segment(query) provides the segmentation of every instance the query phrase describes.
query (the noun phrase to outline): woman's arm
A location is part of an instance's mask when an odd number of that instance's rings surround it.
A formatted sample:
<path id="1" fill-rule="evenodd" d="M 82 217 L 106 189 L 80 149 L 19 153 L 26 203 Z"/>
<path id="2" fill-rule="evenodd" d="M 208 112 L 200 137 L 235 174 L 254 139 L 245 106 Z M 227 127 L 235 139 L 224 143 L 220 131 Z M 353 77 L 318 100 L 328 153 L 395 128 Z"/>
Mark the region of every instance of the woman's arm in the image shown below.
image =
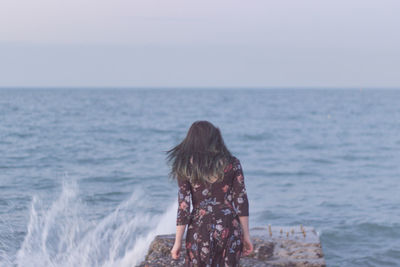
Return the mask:
<path id="1" fill-rule="evenodd" d="M 179 186 L 178 195 L 178 205 L 177 216 L 176 225 L 185 225 L 189 223 L 191 214 L 190 215 L 191 197 L 191 189 L 189 181 L 180 179 L 178 177 L 178 188 Z"/>
<path id="2" fill-rule="evenodd" d="M 234 165 L 234 169 L 233 192 L 233 202 L 237 215 L 238 213 L 240 223 L 242 227 L 243 243 L 243 252 L 244 256 L 249 255 L 253 250 L 253 246 L 250 238 L 249 227 L 249 204 L 245 184 L 244 180 L 244 176 L 241 164 L 238 158 Z"/>
<path id="3" fill-rule="evenodd" d="M 240 161 L 237 158 L 236 161 L 233 167 L 234 174 L 233 181 L 232 195 L 233 199 L 233 203 L 235 211 L 238 216 L 249 216 L 249 204 L 246 189 L 244 180 L 244 176 L 242 168 Z"/>
<path id="4" fill-rule="evenodd" d="M 246 256 L 250 254 L 253 250 L 253 246 L 252 242 L 250 238 L 249 229 L 249 225 L 248 216 L 239 216 L 240 223 L 242 227 L 243 231 L 243 255 Z"/>
<path id="5" fill-rule="evenodd" d="M 187 225 L 177 225 L 176 228 L 176 234 L 175 243 L 181 244 L 181 239 L 182 241 L 183 236 L 186 226 Z"/>
<path id="6" fill-rule="evenodd" d="M 171 251 L 171 255 L 173 259 L 178 259 L 180 255 L 180 251 L 182 242 L 182 238 L 185 231 L 186 226 L 190 221 L 190 211 L 191 193 L 190 184 L 188 180 L 178 179 L 178 188 L 179 186 L 178 195 L 178 205 L 176 225 L 176 236 L 174 245 Z"/>
<path id="7" fill-rule="evenodd" d="M 250 237 L 249 230 L 249 217 L 247 216 L 239 216 L 240 223 L 242 227 L 243 231 L 243 237 Z"/>
<path id="8" fill-rule="evenodd" d="M 185 231 L 186 225 L 177 225 L 176 228 L 176 236 L 174 244 L 172 249 L 171 250 L 171 257 L 174 259 L 178 259 L 180 256 L 180 252 L 182 243 L 182 239 L 184 231 Z"/>

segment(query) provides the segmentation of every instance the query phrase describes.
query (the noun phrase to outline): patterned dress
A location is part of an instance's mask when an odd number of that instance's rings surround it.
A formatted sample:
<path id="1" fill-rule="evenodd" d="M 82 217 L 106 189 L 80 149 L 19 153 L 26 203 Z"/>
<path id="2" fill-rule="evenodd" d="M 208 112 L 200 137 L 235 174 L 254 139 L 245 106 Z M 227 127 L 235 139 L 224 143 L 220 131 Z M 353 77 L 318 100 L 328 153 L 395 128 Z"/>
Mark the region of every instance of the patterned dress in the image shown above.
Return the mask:
<path id="1" fill-rule="evenodd" d="M 243 247 L 242 240 L 242 229 L 238 216 L 249 216 L 249 207 L 242 168 L 239 159 L 234 158 L 224 171 L 224 176 L 223 180 L 209 184 L 210 185 L 196 184 L 192 185 L 189 181 L 182 181 L 178 179 L 179 190 L 178 197 L 177 225 L 183 225 L 188 224 L 186 236 L 186 245 L 185 266 L 189 267 L 212 267 L 239 266 L 239 261 Z M 190 201 L 192 202 L 193 208 L 190 213 Z"/>

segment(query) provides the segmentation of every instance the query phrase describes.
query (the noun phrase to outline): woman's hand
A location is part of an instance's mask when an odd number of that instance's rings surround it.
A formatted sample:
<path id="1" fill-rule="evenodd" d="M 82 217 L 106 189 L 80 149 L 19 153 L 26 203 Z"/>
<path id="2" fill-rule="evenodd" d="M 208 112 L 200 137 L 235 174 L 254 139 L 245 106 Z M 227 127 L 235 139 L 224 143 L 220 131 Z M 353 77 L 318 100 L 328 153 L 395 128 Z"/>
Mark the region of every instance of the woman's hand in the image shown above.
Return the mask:
<path id="1" fill-rule="evenodd" d="M 186 227 L 186 225 L 177 225 L 176 228 L 176 235 L 174 245 L 172 249 L 171 250 L 171 257 L 174 259 L 179 259 L 181 246 L 182 238 L 184 232 Z"/>
<path id="2" fill-rule="evenodd" d="M 244 256 L 246 256 L 253 252 L 253 245 L 250 238 L 249 227 L 248 218 L 250 217 L 246 216 L 239 216 L 240 223 L 242 227 L 243 231 L 242 236 L 243 243 L 243 247 L 242 252 Z"/>
<path id="3" fill-rule="evenodd" d="M 253 245 L 249 236 L 247 235 L 246 234 L 243 238 L 243 251 L 242 249 L 243 256 L 247 256 L 251 253 L 253 252 Z"/>
<path id="4" fill-rule="evenodd" d="M 181 244 L 180 242 L 175 242 L 173 248 L 171 250 L 171 255 L 172 259 L 177 260 L 175 259 L 179 259 L 180 256 Z"/>

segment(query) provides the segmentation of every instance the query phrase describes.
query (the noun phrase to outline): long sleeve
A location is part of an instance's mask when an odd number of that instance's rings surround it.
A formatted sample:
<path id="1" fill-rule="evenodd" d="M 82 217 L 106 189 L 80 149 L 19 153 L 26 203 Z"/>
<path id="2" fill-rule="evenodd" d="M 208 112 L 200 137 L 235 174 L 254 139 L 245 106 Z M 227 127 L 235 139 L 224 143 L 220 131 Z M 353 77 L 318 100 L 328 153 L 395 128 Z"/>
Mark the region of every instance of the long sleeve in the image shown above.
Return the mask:
<path id="1" fill-rule="evenodd" d="M 184 181 L 178 178 L 178 184 L 179 188 L 178 193 L 178 203 L 177 218 L 176 225 L 184 225 L 189 223 L 190 219 L 190 209 L 191 193 L 190 184 L 188 180 L 184 180 Z"/>
<path id="2" fill-rule="evenodd" d="M 240 162 L 238 158 L 233 166 L 234 175 L 233 180 L 232 193 L 234 208 L 239 216 L 249 216 L 249 206 L 247 194 L 244 181 L 244 177 L 242 167 Z"/>

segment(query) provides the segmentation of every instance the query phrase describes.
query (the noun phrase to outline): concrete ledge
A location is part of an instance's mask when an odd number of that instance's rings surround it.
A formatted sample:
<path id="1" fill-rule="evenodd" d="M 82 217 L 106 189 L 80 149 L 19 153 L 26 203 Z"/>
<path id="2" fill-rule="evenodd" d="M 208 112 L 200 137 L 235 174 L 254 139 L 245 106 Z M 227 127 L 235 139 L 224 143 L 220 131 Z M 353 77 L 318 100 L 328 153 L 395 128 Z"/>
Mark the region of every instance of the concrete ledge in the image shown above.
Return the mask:
<path id="1" fill-rule="evenodd" d="M 241 267 L 281 266 L 290 267 L 326 267 L 326 265 L 319 236 L 313 227 L 304 227 L 302 225 L 293 227 L 283 226 L 273 226 L 254 228 L 250 229 L 250 233 L 254 246 L 254 250 L 252 254 L 246 257 L 241 257 L 240 264 Z M 184 266 L 185 244 L 183 240 L 182 245 L 181 256 L 179 260 L 172 260 L 170 256 L 170 251 L 174 243 L 175 235 L 157 235 L 151 244 L 144 262 L 137 266 L 142 267 Z"/>

